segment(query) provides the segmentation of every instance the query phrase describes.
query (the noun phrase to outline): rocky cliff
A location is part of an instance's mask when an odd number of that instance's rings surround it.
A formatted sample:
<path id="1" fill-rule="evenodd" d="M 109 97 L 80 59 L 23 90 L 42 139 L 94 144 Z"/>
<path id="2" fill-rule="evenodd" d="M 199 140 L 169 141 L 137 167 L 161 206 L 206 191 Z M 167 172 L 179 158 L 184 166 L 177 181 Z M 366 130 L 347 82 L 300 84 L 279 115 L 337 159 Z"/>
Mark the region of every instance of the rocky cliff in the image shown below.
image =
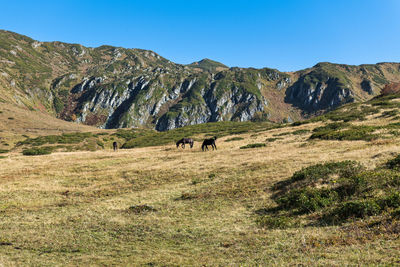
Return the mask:
<path id="1" fill-rule="evenodd" d="M 400 80 L 400 63 L 384 63 L 373 65 L 350 66 L 327 63 L 320 63 L 309 69 L 291 73 L 285 73 L 273 69 L 229 68 L 220 63 L 207 59 L 187 65 L 176 64 L 151 51 L 107 46 L 90 48 L 77 44 L 70 44 L 58 42 L 39 42 L 25 36 L 6 31 L 0 31 L 0 102 L 8 102 L 49 113 L 62 119 L 104 128 L 137 127 L 145 126 L 161 130 L 166 130 L 186 125 L 225 120 L 245 121 L 252 120 L 292 121 L 334 108 L 344 103 L 367 99 L 379 93 L 386 83 Z"/>

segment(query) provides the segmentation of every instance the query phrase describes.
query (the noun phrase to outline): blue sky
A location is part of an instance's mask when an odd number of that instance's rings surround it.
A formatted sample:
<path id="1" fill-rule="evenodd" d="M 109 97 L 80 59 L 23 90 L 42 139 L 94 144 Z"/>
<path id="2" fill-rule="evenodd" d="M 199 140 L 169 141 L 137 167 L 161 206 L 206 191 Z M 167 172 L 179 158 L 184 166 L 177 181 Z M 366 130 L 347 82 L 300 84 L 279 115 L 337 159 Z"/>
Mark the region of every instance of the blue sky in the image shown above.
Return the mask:
<path id="1" fill-rule="evenodd" d="M 119 0 L 107 1 L 77 0 L 41 1 L 1 1 L 0 18 L 0 28 L 20 33 L 41 41 L 61 41 L 81 44 L 93 47 L 105 44 L 130 48 L 139 48 L 152 50 L 176 63 L 187 64 L 204 58 L 208 58 L 219 61 L 229 66 L 252 67 L 260 68 L 265 67 L 277 68 L 282 71 L 290 71 L 302 69 L 323 61 L 348 64 L 376 63 L 385 61 L 400 62 L 400 0 L 263 0 L 200 1 L 184 0 L 158 1 L 123 1 Z"/>

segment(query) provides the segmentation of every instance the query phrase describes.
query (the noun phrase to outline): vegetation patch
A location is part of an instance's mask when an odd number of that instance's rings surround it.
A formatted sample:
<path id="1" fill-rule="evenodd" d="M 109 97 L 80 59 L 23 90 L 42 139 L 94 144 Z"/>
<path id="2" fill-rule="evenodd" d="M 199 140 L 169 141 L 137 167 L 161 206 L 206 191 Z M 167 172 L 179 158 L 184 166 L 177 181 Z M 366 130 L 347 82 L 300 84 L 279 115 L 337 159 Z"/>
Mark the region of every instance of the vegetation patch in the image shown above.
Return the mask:
<path id="1" fill-rule="evenodd" d="M 287 228 L 296 226 L 296 224 L 294 223 L 292 218 L 285 216 L 264 215 L 263 215 L 258 217 L 256 222 L 260 227 L 272 229 L 285 229 Z"/>
<path id="2" fill-rule="evenodd" d="M 398 156 L 390 160 L 385 164 L 386 168 L 394 170 L 400 171 L 400 155 L 398 155 Z"/>
<path id="3" fill-rule="evenodd" d="M 361 165 L 354 161 L 331 162 L 309 166 L 296 172 L 287 180 L 276 183 L 271 189 L 275 192 L 272 199 L 277 203 L 275 207 L 267 208 L 257 222 L 260 226 L 270 228 L 290 227 L 291 223 L 286 223 L 286 219 L 272 219 L 276 218 L 288 218 L 287 222 L 298 220 L 300 215 L 305 215 L 306 224 L 340 224 L 349 220 L 355 220 L 379 215 L 394 218 L 396 211 L 400 206 L 400 173 L 398 166 L 400 155 L 386 163 L 383 167 L 372 170 L 367 170 Z"/>
<path id="4" fill-rule="evenodd" d="M 0 154 L 4 153 L 8 153 L 10 151 L 5 149 L 0 149 Z"/>
<path id="5" fill-rule="evenodd" d="M 299 130 L 293 131 L 292 134 L 295 135 L 301 135 L 306 134 L 310 132 L 310 130 L 306 129 L 301 129 Z"/>
<path id="6" fill-rule="evenodd" d="M 130 206 L 128 209 L 128 211 L 133 213 L 138 214 L 149 212 L 154 212 L 158 210 L 156 209 L 151 206 L 147 205 L 133 205 L 135 206 Z"/>
<path id="7" fill-rule="evenodd" d="M 364 126 L 366 125 L 356 126 L 354 125 L 349 127 L 348 129 L 342 130 L 343 128 L 347 127 L 347 123 L 332 123 L 325 126 L 314 129 L 310 139 L 334 140 L 361 140 L 370 141 L 379 138 L 379 134 L 374 134 L 374 130 L 375 131 L 382 128 L 378 126 Z"/>
<path id="8" fill-rule="evenodd" d="M 239 134 L 256 132 L 262 130 L 267 130 L 279 127 L 279 125 L 268 122 L 237 122 L 226 121 L 222 122 L 216 122 L 193 125 L 162 132 L 152 131 L 154 130 L 143 130 L 140 132 L 135 129 L 122 131 L 131 131 L 131 133 L 124 132 L 125 139 L 128 140 L 121 148 L 127 148 L 142 147 L 162 145 L 174 143 L 178 140 L 185 137 L 187 138 L 198 135 L 211 136 L 216 136 L 220 137 Z M 133 139 L 126 139 L 131 138 Z"/>
<path id="9" fill-rule="evenodd" d="M 241 146 L 240 149 L 244 149 L 255 148 L 264 147 L 267 145 L 264 143 L 252 143 L 254 144 L 250 144 L 243 146 Z"/>
<path id="10" fill-rule="evenodd" d="M 53 150 L 52 147 L 33 147 L 35 148 L 31 148 L 23 150 L 22 153 L 24 155 L 31 156 L 42 155 L 51 154 Z"/>
<path id="11" fill-rule="evenodd" d="M 225 140 L 225 142 L 229 142 L 234 141 L 244 140 L 244 138 L 240 137 L 231 137 L 233 138 L 229 138 Z"/>
<path id="12" fill-rule="evenodd" d="M 83 141 L 88 138 L 92 137 L 92 133 L 86 132 L 78 132 L 74 133 L 65 133 L 61 135 L 56 135 L 42 136 L 35 138 L 29 138 L 23 141 L 18 143 L 17 145 L 27 145 L 27 144 L 35 146 L 39 146 L 45 144 L 74 144 L 79 143 Z"/>

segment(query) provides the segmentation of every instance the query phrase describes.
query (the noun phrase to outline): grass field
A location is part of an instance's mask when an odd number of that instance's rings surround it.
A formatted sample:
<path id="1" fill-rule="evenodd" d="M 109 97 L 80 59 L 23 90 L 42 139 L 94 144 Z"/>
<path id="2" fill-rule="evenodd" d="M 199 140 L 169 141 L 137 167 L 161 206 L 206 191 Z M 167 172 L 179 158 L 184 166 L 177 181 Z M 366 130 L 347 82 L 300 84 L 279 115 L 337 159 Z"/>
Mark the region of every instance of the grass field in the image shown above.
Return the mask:
<path id="1" fill-rule="evenodd" d="M 370 169 L 380 166 L 400 153 L 400 138 L 397 134 L 369 140 L 332 140 L 310 139 L 314 129 L 333 122 L 316 120 L 302 125 L 229 134 L 217 139 L 218 150 L 206 152 L 200 150 L 200 143 L 196 142 L 193 149 L 177 149 L 174 143 L 158 146 L 124 149 L 114 152 L 107 148 L 95 151 L 55 152 L 49 155 L 24 157 L 18 150 L 1 154 L 0 165 L 0 264 L 7 266 L 109 265 L 187 266 L 253 266 L 316 265 L 321 266 L 366 265 L 400 265 L 400 227 L 397 220 L 384 221 L 381 215 L 352 220 L 336 225 L 307 224 L 304 215 L 293 215 L 301 224 L 291 227 L 273 229 L 259 225 L 260 212 L 275 205 L 272 188 L 276 183 L 287 179 L 303 167 L 330 161 L 355 160 Z M 382 116 L 383 110 L 369 115 L 364 121 L 353 121 L 352 125 L 387 125 L 397 121 Z M 372 226 L 374 222 L 381 222 L 376 226 Z"/>

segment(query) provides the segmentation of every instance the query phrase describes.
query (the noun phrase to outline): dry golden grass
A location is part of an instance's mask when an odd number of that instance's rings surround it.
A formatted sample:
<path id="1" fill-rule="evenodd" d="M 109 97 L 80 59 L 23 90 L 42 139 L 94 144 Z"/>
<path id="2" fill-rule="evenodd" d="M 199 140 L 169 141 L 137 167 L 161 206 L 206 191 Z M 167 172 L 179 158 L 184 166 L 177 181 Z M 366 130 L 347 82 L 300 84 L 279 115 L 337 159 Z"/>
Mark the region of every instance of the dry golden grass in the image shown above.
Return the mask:
<path id="1" fill-rule="evenodd" d="M 103 130 L 88 126 L 57 119 L 44 112 L 36 111 L 32 111 L 15 105 L 4 103 L 0 103 L 0 149 L 11 149 L 15 144 L 17 142 L 25 139 L 25 136 L 34 137 L 42 135 L 46 135 L 59 134 L 69 132 L 101 132 Z"/>
<path id="2" fill-rule="evenodd" d="M 261 148 L 243 149 L 238 148 L 251 143 L 261 143 L 274 136 L 300 129 L 313 129 L 322 123 L 277 129 L 264 132 L 240 135 L 244 140 L 224 142 L 229 136 L 217 140 L 218 151 L 201 152 L 198 144 L 192 149 L 176 149 L 175 145 L 112 151 L 58 153 L 34 157 L 28 157 L 12 154 L 0 160 L 0 263 L 6 266 L 57 265 L 151 265 L 170 266 L 261 265 L 266 266 L 299 265 L 395 265 L 400 263 L 400 240 L 389 236 L 378 236 L 364 237 L 338 226 L 294 228 L 283 230 L 270 230 L 259 228 L 256 224 L 256 210 L 272 204 L 270 188 L 273 183 L 287 178 L 302 167 L 325 161 L 350 159 L 359 161 L 370 168 L 380 164 L 400 152 L 399 139 L 390 139 L 372 142 L 358 141 L 306 141 L 311 133 L 296 135 L 287 134 Z M 156 211 L 132 212 L 128 207 L 147 204 Z"/>

